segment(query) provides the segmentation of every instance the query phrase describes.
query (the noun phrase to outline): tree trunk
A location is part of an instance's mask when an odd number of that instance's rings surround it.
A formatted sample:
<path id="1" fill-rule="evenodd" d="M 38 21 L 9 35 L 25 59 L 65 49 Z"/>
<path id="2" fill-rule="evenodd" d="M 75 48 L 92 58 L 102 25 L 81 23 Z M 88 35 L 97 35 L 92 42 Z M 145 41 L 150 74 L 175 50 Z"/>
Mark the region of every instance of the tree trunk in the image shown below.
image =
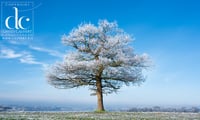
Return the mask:
<path id="1" fill-rule="evenodd" d="M 96 85 L 97 89 L 96 93 L 97 97 L 97 102 L 98 106 L 97 111 L 105 111 L 103 103 L 103 99 L 102 86 L 101 80 L 102 79 L 98 78 L 96 80 Z"/>

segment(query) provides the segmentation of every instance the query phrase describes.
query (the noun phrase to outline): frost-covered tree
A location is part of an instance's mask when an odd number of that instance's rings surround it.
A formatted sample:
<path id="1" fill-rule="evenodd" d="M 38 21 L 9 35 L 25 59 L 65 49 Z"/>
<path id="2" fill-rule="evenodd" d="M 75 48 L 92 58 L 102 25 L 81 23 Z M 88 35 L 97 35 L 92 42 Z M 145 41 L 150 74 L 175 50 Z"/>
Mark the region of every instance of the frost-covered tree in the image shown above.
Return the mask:
<path id="1" fill-rule="evenodd" d="M 138 55 L 134 53 L 134 51 L 130 43 L 132 41 L 132 37 L 119 28 L 116 22 L 109 22 L 106 20 L 100 20 L 97 26 L 90 24 L 82 24 L 78 26 L 78 28 L 73 29 L 67 36 L 63 35 L 62 39 L 62 43 L 73 48 L 74 52 L 68 53 L 65 57 L 63 61 L 55 64 L 48 70 L 47 77 L 49 83 L 57 88 L 64 88 L 62 89 L 74 88 L 84 86 L 88 86 L 91 91 L 93 91 L 92 95 L 97 95 L 98 111 L 104 111 L 103 98 L 103 94 L 109 94 L 115 92 L 120 89 L 123 85 L 138 84 L 144 81 L 144 77 L 142 73 L 143 69 L 148 68 L 148 58 L 147 54 Z"/>

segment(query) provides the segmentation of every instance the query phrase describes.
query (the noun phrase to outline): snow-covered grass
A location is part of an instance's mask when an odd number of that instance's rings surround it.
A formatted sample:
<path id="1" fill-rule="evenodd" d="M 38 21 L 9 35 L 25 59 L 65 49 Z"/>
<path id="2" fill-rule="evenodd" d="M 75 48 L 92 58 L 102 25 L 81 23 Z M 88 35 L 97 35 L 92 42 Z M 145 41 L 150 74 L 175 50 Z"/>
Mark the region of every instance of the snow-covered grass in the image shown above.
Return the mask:
<path id="1" fill-rule="evenodd" d="M 200 120 L 200 113 L 167 113 L 161 112 L 163 113 L 157 112 L 114 112 L 97 113 L 93 112 L 0 112 L 0 120 Z"/>

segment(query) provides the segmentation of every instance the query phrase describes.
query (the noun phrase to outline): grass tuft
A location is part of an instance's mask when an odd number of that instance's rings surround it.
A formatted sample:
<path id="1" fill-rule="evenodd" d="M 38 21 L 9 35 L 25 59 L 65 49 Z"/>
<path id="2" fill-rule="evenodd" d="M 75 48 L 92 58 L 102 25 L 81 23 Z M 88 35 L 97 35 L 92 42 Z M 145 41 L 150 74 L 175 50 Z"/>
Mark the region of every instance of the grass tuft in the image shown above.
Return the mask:
<path id="1" fill-rule="evenodd" d="M 103 110 L 98 110 L 94 111 L 94 113 L 107 113 L 107 111 Z"/>

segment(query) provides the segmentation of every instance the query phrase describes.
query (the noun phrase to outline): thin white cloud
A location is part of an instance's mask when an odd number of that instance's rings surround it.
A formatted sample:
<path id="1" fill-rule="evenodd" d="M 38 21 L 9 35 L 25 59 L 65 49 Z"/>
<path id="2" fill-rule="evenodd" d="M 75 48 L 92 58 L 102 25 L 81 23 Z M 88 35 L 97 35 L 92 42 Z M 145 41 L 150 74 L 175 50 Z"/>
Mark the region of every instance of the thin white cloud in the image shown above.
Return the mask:
<path id="1" fill-rule="evenodd" d="M 45 52 L 52 56 L 61 57 L 65 56 L 61 53 L 57 51 L 49 49 L 39 47 L 33 46 L 29 46 L 30 49 L 42 52 Z"/>
<path id="2" fill-rule="evenodd" d="M 6 80 L 8 81 L 3 81 L 2 80 L 3 84 L 8 85 L 21 85 L 25 84 L 26 81 L 24 80 Z"/>
<path id="3" fill-rule="evenodd" d="M 7 59 L 18 59 L 21 63 L 30 64 L 34 64 L 41 65 L 45 67 L 47 65 L 44 63 L 36 61 L 33 55 L 30 54 L 32 53 L 26 52 L 17 52 L 11 49 L 5 48 L 1 48 L 0 51 L 0 58 Z"/>
<path id="4" fill-rule="evenodd" d="M 4 58 L 9 59 L 22 57 L 23 55 L 15 52 L 14 50 L 10 49 L 1 49 L 0 52 L 0 58 Z"/>
<path id="5" fill-rule="evenodd" d="M 29 53 L 25 52 L 21 58 L 19 59 L 21 63 L 32 64 L 45 65 L 44 63 L 36 61 L 34 57 Z"/>

